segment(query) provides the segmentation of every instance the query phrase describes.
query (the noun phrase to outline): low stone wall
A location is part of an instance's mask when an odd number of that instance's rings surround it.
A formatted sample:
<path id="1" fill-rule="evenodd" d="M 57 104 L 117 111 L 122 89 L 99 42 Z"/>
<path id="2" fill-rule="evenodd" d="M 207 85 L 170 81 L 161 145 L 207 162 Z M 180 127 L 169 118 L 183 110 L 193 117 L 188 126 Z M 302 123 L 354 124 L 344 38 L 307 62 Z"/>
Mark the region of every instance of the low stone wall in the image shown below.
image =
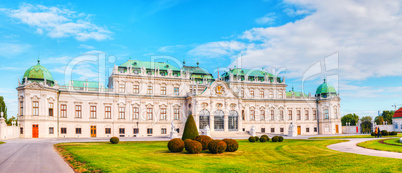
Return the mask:
<path id="1" fill-rule="evenodd" d="M 395 131 L 394 126 L 395 125 L 377 125 L 374 127 L 379 127 L 381 131 L 384 130 L 391 131 Z"/>
<path id="2" fill-rule="evenodd" d="M 345 134 L 358 134 L 360 130 L 360 129 L 357 128 L 357 126 L 342 126 L 342 133 Z"/>
<path id="3" fill-rule="evenodd" d="M 7 126 L 7 125 L 4 118 L 1 117 L 0 120 L 0 140 L 5 140 L 10 139 L 19 138 L 19 134 L 20 134 L 19 130 L 20 130 L 18 126 L 15 125 L 15 123 L 13 123 L 13 126 Z"/>

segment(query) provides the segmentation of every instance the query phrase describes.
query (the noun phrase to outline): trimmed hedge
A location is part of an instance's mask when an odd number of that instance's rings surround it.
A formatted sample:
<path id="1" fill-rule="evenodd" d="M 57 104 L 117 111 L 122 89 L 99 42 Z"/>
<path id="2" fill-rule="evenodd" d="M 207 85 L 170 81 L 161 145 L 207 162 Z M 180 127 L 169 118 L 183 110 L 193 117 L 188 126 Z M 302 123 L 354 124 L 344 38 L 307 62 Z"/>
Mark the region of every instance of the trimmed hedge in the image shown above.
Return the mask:
<path id="1" fill-rule="evenodd" d="M 195 140 L 187 139 L 186 139 L 184 143 L 185 143 L 185 148 L 188 153 L 193 154 L 197 154 L 201 152 L 202 148 L 202 144 L 199 142 Z"/>
<path id="2" fill-rule="evenodd" d="M 223 140 L 227 145 L 227 147 L 225 151 L 230 152 L 234 152 L 238 150 L 239 145 L 237 141 L 232 139 L 223 139 Z"/>
<path id="3" fill-rule="evenodd" d="M 172 152 L 182 152 L 185 145 L 184 141 L 179 138 L 173 138 L 175 139 L 171 139 L 168 143 L 168 149 Z"/>
<path id="4" fill-rule="evenodd" d="M 390 131 L 390 135 L 397 135 L 397 132 L 396 131 L 392 131 L 391 133 Z"/>
<path id="5" fill-rule="evenodd" d="M 266 137 L 267 139 L 268 142 L 269 140 L 270 139 L 268 135 L 263 135 L 259 138 Z"/>
<path id="6" fill-rule="evenodd" d="M 255 136 L 255 141 L 259 141 L 259 137 L 257 136 Z"/>
<path id="7" fill-rule="evenodd" d="M 193 139 L 198 136 L 199 136 L 199 135 L 194 118 L 192 115 L 189 115 L 186 121 L 186 122 L 182 137 L 182 140 L 189 139 Z"/>
<path id="8" fill-rule="evenodd" d="M 202 145 L 202 150 L 206 150 L 208 149 L 208 145 L 213 139 L 210 137 L 205 135 L 202 135 L 195 137 L 194 141 L 195 140 L 201 143 Z"/>
<path id="9" fill-rule="evenodd" d="M 272 142 L 278 142 L 279 141 L 279 137 L 278 136 L 274 136 L 272 139 Z"/>
<path id="10" fill-rule="evenodd" d="M 284 138 L 281 136 L 278 137 L 278 142 L 283 142 Z"/>
<path id="11" fill-rule="evenodd" d="M 211 141 L 208 145 L 208 148 L 210 152 L 214 154 L 218 154 L 222 153 L 226 150 L 227 146 L 226 142 L 225 142 L 221 140 L 215 140 Z"/>
<path id="12" fill-rule="evenodd" d="M 249 142 L 255 142 L 256 140 L 257 139 L 253 136 L 251 136 L 248 138 Z"/>
<path id="13" fill-rule="evenodd" d="M 118 144 L 119 142 L 119 138 L 117 137 L 114 137 L 110 138 L 110 143 L 114 144 Z"/>
<path id="14" fill-rule="evenodd" d="M 388 136 L 389 135 L 388 131 L 384 130 L 382 130 L 381 133 L 382 136 Z"/>
<path id="15" fill-rule="evenodd" d="M 374 131 L 373 133 L 372 131 L 371 136 L 375 136 L 376 135 Z"/>
<path id="16" fill-rule="evenodd" d="M 260 136 L 262 137 L 258 140 L 261 142 L 267 142 L 268 140 L 268 138 L 264 136 Z"/>

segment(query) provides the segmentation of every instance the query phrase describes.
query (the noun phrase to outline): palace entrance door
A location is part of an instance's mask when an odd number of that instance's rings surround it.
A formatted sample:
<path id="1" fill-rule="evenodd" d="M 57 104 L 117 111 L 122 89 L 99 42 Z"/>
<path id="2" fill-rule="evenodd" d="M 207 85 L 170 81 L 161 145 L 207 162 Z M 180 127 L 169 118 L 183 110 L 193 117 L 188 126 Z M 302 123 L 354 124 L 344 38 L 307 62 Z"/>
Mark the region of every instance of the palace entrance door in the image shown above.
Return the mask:
<path id="1" fill-rule="evenodd" d="M 297 126 L 297 134 L 300 135 L 301 135 L 301 126 Z"/>
<path id="2" fill-rule="evenodd" d="M 38 124 L 33 124 L 32 127 L 32 138 L 38 138 Z"/>
<path id="3" fill-rule="evenodd" d="M 96 126 L 91 126 L 91 137 L 96 137 Z"/>

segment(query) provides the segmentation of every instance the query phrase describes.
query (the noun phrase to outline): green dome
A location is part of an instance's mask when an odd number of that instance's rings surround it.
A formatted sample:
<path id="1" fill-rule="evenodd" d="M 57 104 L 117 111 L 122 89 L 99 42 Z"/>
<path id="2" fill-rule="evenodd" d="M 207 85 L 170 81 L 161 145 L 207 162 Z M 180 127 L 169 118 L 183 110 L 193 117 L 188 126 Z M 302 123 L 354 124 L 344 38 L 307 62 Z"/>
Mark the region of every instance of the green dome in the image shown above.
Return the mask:
<path id="1" fill-rule="evenodd" d="M 24 81 L 26 77 L 28 80 L 39 81 L 41 81 L 45 79 L 48 81 L 54 82 L 53 78 L 50 72 L 44 67 L 40 65 L 40 61 L 38 59 L 38 64 L 27 69 L 24 74 L 23 79 Z"/>
<path id="2" fill-rule="evenodd" d="M 327 83 L 326 82 L 324 78 L 324 83 L 319 86 L 316 91 L 316 95 L 325 94 L 331 94 L 336 93 L 335 87 L 334 87 L 331 85 Z"/>

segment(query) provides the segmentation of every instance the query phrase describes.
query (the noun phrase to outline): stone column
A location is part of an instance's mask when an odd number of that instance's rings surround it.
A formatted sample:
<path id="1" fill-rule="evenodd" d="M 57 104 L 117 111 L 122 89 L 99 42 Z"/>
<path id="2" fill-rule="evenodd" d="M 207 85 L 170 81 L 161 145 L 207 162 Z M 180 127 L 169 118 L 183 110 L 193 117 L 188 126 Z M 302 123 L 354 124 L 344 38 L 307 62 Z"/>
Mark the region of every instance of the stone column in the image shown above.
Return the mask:
<path id="1" fill-rule="evenodd" d="M 7 126 L 7 125 L 3 116 L 4 116 L 4 112 L 0 112 L 0 140 L 1 140 L 3 139 L 5 135 L 4 132 L 5 134 L 5 129 Z"/>

